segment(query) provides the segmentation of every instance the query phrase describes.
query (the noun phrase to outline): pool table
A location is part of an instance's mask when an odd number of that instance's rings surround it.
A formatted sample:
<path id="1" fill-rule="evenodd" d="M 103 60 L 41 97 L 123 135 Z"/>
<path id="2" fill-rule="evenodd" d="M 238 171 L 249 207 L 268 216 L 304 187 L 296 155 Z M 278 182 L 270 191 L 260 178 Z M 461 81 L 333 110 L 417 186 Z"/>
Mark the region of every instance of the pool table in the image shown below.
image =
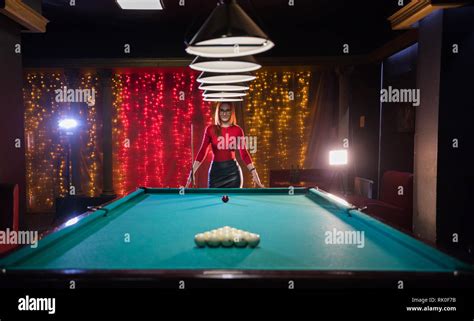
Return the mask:
<path id="1" fill-rule="evenodd" d="M 424 276 L 457 278 L 472 275 L 473 267 L 363 213 L 343 200 L 316 188 L 216 189 L 140 188 L 130 194 L 91 210 L 69 221 L 41 238 L 36 249 L 27 246 L 17 250 L 0 260 L 3 278 L 34 278 L 41 280 L 68 278 L 111 280 L 132 280 L 197 279 L 201 280 L 220 279 L 291 279 L 295 278 L 316 279 L 386 279 L 395 280 L 402 276 L 417 279 Z M 194 240 L 195 234 L 218 228 L 228 226 L 260 234 L 261 242 L 257 248 L 196 247 Z M 231 199 L 226 204 L 220 199 L 227 194 Z M 359 239 L 349 237 L 359 235 Z"/>

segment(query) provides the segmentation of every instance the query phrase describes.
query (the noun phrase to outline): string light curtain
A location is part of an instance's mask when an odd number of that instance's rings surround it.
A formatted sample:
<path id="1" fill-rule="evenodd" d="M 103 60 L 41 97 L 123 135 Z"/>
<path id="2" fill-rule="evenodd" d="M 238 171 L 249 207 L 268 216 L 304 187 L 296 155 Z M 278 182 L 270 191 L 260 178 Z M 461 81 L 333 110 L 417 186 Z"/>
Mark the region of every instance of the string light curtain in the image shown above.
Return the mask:
<path id="1" fill-rule="evenodd" d="M 114 189 L 120 196 L 141 186 L 166 187 L 176 187 L 183 186 L 186 182 L 191 168 L 190 127 L 192 122 L 194 126 L 194 147 L 195 155 L 200 145 L 204 128 L 212 122 L 211 109 L 211 104 L 203 101 L 196 80 L 198 73 L 184 68 L 162 68 L 155 71 L 126 73 L 116 74 L 113 79 L 114 108 L 113 125 L 114 151 Z M 206 186 L 207 174 L 204 170 L 200 170 L 197 178 L 200 187 Z"/>
<path id="2" fill-rule="evenodd" d="M 250 85 L 249 94 L 244 103 L 244 120 L 246 135 L 257 137 L 257 152 L 251 155 L 256 166 L 263 184 L 269 187 L 270 170 L 287 169 L 294 167 L 304 168 L 308 145 L 308 141 L 311 124 L 311 108 L 309 104 L 309 97 L 310 83 L 312 75 L 310 71 L 275 71 L 263 70 L 256 73 L 257 79 Z M 249 187 L 253 185 L 248 177 L 245 185 Z"/>
<path id="3" fill-rule="evenodd" d="M 27 208 L 28 212 L 49 212 L 54 210 L 55 198 L 64 196 L 68 194 L 67 177 L 67 145 L 64 137 L 58 129 L 58 120 L 74 113 L 78 117 L 81 124 L 79 139 L 81 154 L 81 160 L 79 165 L 81 169 L 81 187 L 87 196 L 97 196 L 101 190 L 100 176 L 101 172 L 101 155 L 99 139 L 100 122 L 98 118 L 96 106 L 89 106 L 85 103 L 57 102 L 55 90 L 66 87 L 81 90 L 86 89 L 95 90 L 97 101 L 99 93 L 97 76 L 90 74 L 77 75 L 78 79 L 68 79 L 63 72 L 31 72 L 26 74 L 26 80 L 23 92 L 25 107 L 26 168 Z"/>
<path id="4" fill-rule="evenodd" d="M 185 184 L 191 167 L 190 124 L 194 124 L 194 147 L 195 155 L 199 147 L 205 127 L 212 123 L 214 104 L 203 102 L 196 80 L 198 73 L 186 68 L 158 68 L 145 72 L 117 73 L 113 78 L 114 105 L 113 110 L 113 164 L 115 192 L 121 195 L 140 186 L 177 187 Z M 98 196 L 102 190 L 101 145 L 100 92 L 97 77 L 93 74 L 81 74 L 72 79 L 61 72 L 31 72 L 26 75 L 24 91 L 25 110 L 25 122 L 28 210 L 32 212 L 53 211 L 55 198 L 67 195 L 66 162 L 66 148 L 57 126 L 57 121 L 79 107 L 79 117 L 82 124 L 80 137 L 82 188 L 86 196 Z M 306 155 L 311 113 L 308 104 L 309 84 L 312 72 L 289 72 L 264 70 L 256 73 L 257 79 L 251 85 L 248 96 L 242 107 L 239 123 L 245 130 L 247 135 L 257 137 L 257 152 L 252 156 L 264 184 L 268 186 L 270 170 L 294 167 L 303 167 Z M 97 105 L 92 105 L 56 102 L 54 90 L 64 87 L 82 89 L 95 89 Z M 211 156 L 210 152 L 197 177 L 198 187 L 207 187 L 207 170 Z M 246 187 L 252 186 L 250 177 L 246 176 Z"/>

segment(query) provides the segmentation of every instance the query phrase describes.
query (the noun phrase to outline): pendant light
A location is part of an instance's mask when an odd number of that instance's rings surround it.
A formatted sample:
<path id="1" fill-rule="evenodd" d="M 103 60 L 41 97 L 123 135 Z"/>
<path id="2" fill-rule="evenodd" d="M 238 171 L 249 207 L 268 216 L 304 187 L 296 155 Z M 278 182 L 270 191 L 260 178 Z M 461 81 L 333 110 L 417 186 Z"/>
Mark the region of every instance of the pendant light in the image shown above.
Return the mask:
<path id="1" fill-rule="evenodd" d="M 216 58 L 216 57 L 223 58 L 247 56 L 264 52 L 274 47 L 274 43 L 269 38 L 260 28 L 245 12 L 237 3 L 236 0 L 219 0 L 217 6 L 189 43 L 186 52 L 198 56 Z"/>

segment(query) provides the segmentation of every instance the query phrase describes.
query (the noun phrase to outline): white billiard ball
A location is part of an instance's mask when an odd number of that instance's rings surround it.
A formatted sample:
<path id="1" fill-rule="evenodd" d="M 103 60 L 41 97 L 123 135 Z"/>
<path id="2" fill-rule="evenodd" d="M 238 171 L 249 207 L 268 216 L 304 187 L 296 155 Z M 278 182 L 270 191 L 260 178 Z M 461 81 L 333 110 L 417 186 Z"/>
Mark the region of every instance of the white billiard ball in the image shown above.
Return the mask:
<path id="1" fill-rule="evenodd" d="M 237 233 L 233 235 L 233 241 L 235 246 L 238 247 L 245 247 L 247 245 L 247 241 L 244 236 L 244 235 L 240 233 Z"/>
<path id="2" fill-rule="evenodd" d="M 219 232 L 217 233 L 216 234 L 218 240 L 221 245 L 224 240 L 225 234 L 222 232 Z"/>
<path id="3" fill-rule="evenodd" d="M 209 232 L 205 232 L 204 234 L 203 232 L 205 242 L 207 243 L 209 240 L 212 234 Z"/>
<path id="4" fill-rule="evenodd" d="M 247 241 L 251 238 L 252 234 L 252 233 L 244 231 L 240 233 L 245 240 Z"/>
<path id="5" fill-rule="evenodd" d="M 220 241 L 218 233 L 211 233 L 209 240 L 207 242 L 208 246 L 213 247 L 218 247 L 220 245 Z"/>
<path id="6" fill-rule="evenodd" d="M 221 242 L 222 246 L 226 247 L 230 247 L 234 244 L 233 235 L 229 233 L 224 233 L 222 236 L 222 240 Z"/>
<path id="7" fill-rule="evenodd" d="M 256 234 L 250 234 L 250 236 L 248 240 L 247 239 L 249 247 L 255 248 L 260 242 L 260 236 Z"/>
<path id="8" fill-rule="evenodd" d="M 206 244 L 205 235 L 201 233 L 196 235 L 195 236 L 194 240 L 196 245 L 199 247 L 204 247 Z"/>
<path id="9" fill-rule="evenodd" d="M 224 237 L 224 233 L 220 231 L 216 232 L 215 234 L 220 243 L 222 243 L 223 237 Z"/>

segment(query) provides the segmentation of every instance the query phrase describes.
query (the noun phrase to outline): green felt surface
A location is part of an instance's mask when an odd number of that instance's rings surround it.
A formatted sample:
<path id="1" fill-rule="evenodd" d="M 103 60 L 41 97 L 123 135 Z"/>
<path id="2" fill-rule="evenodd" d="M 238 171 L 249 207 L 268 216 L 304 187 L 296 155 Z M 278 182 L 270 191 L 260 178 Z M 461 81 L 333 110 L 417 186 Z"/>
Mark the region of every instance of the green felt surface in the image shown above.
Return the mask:
<path id="1" fill-rule="evenodd" d="M 41 241 L 38 249 L 23 249 L 0 261 L 0 265 L 9 269 L 243 269 L 276 270 L 429 271 L 450 271 L 470 268 L 461 262 L 434 249 L 360 212 L 354 212 L 350 218 L 344 209 L 336 206 L 317 191 L 299 191 L 294 195 L 289 195 L 285 190 L 237 191 L 239 192 L 212 190 L 180 195 L 175 191 L 157 189 L 146 192 L 140 190 L 106 207 L 110 210 L 106 218 L 100 210 L 67 229 L 52 234 Z M 259 248 L 196 248 L 193 235 L 226 225 L 260 234 L 261 242 Z M 329 245 L 325 243 L 325 232 L 335 229 L 342 231 L 353 230 L 365 232 L 365 248 L 359 248 L 355 245 Z M 223 203 L 220 198 L 224 193 L 230 196 L 230 203 Z M 131 236 L 129 244 L 124 241 L 125 233 Z"/>

